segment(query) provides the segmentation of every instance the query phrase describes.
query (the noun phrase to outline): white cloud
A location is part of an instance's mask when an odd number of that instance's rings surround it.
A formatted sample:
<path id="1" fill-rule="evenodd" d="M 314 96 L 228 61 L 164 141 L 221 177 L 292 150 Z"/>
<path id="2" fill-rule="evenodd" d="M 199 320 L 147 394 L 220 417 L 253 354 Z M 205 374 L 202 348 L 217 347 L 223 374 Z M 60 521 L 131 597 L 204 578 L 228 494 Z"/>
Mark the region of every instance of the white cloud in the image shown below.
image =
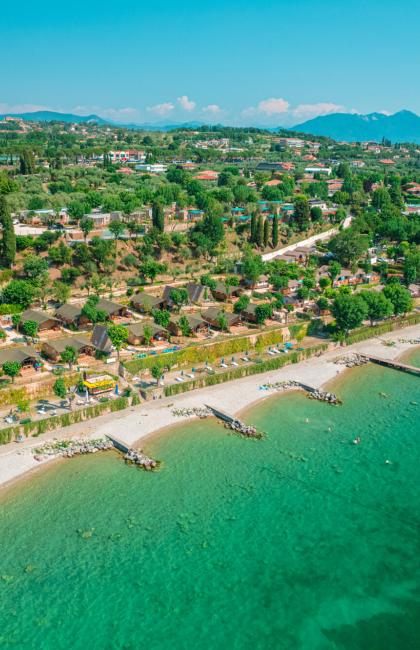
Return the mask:
<path id="1" fill-rule="evenodd" d="M 248 117 L 254 116 L 260 114 L 270 117 L 271 116 L 280 114 L 284 114 L 288 112 L 290 105 L 288 101 L 282 98 L 268 98 L 270 99 L 261 100 L 256 107 L 250 107 L 243 110 L 242 113 L 243 116 Z"/>
<path id="2" fill-rule="evenodd" d="M 202 111 L 205 112 L 214 114 L 218 114 L 222 112 L 222 110 L 220 106 L 216 104 L 209 104 L 209 105 L 202 108 Z"/>
<path id="3" fill-rule="evenodd" d="M 160 116 L 163 117 L 167 115 L 174 110 L 175 107 L 173 103 L 169 102 L 163 102 L 165 103 L 158 104 L 154 106 L 150 107 L 147 108 L 148 111 Z"/>
<path id="4" fill-rule="evenodd" d="M 335 113 L 351 112 L 342 105 L 337 104 L 330 102 L 318 102 L 320 103 L 308 104 L 301 104 L 294 108 L 292 112 L 294 117 L 299 118 L 306 118 L 304 119 Z"/>
<path id="5" fill-rule="evenodd" d="M 196 106 L 196 102 L 193 101 L 188 98 L 188 96 L 184 95 L 177 99 L 178 102 L 184 110 L 188 111 L 192 111 L 194 110 Z"/>

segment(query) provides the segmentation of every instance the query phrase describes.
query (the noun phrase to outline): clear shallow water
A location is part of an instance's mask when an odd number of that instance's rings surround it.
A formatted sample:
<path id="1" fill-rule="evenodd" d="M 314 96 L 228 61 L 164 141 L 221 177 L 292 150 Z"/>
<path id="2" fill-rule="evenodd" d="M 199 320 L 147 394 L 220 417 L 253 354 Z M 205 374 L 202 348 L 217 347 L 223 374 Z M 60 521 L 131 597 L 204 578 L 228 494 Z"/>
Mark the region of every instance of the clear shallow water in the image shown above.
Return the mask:
<path id="1" fill-rule="evenodd" d="M 246 418 L 269 433 L 265 441 L 249 441 L 229 434 L 214 421 L 200 421 L 149 442 L 147 449 L 165 461 L 163 471 L 151 475 L 126 466 L 112 453 L 62 462 L 9 490 L 1 500 L 0 561 L 0 647 L 56 649 L 105 648 L 197 649 L 386 650 L 419 648 L 420 633 L 420 483 L 418 479 L 419 449 L 420 383 L 418 377 L 370 366 L 350 371 L 336 389 L 345 401 L 341 408 L 311 401 L 298 393 L 268 399 L 248 414 Z M 350 444 L 356 434 L 362 436 L 361 446 Z"/>

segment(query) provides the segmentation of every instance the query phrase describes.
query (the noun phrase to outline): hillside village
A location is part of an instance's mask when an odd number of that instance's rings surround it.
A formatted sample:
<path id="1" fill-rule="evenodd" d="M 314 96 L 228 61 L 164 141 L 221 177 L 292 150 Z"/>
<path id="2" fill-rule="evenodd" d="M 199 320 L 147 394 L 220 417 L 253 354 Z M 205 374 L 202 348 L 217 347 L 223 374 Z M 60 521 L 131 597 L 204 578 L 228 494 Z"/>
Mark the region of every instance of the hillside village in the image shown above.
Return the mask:
<path id="1" fill-rule="evenodd" d="M 420 148 L 410 144 L 345 143 L 288 132 L 212 127 L 149 133 L 97 124 L 39 123 L 7 118 L 0 122 L 0 219 L 2 226 L 0 286 L 0 397 L 5 425 L 48 416 L 48 408 L 30 412 L 32 401 L 42 396 L 62 398 L 62 410 L 102 393 L 135 394 L 137 399 L 153 399 L 170 392 L 167 387 L 257 364 L 333 341 L 346 341 L 353 333 L 412 314 L 416 317 L 420 286 Z M 98 391 L 87 391 L 87 379 L 97 378 Z M 12 391 L 22 387 L 18 404 Z"/>

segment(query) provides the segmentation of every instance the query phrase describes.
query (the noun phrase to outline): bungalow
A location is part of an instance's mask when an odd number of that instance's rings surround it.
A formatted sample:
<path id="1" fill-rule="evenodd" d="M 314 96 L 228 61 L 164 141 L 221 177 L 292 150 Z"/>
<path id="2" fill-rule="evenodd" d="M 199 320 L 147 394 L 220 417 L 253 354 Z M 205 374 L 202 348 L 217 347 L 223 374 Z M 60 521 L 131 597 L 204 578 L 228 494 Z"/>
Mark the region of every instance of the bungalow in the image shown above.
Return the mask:
<path id="1" fill-rule="evenodd" d="M 259 289 L 261 290 L 268 289 L 270 285 L 269 282 L 269 276 L 265 275 L 262 275 L 254 282 L 248 279 L 243 280 L 245 287 L 250 287 L 254 289 Z"/>
<path id="2" fill-rule="evenodd" d="M 242 319 L 243 319 L 250 322 L 255 323 L 257 322 L 256 311 L 258 304 L 254 303 L 249 303 L 248 306 L 241 311 L 241 315 Z"/>
<path id="3" fill-rule="evenodd" d="M 95 351 L 95 347 L 86 335 L 79 335 L 75 336 L 67 337 L 45 341 L 42 345 L 42 354 L 52 361 L 56 362 L 60 360 L 61 354 L 68 347 L 74 348 L 78 355 L 83 354 L 93 356 Z"/>
<path id="4" fill-rule="evenodd" d="M 222 315 L 226 318 L 228 329 L 232 326 L 237 325 L 240 321 L 240 315 L 223 311 L 217 307 L 209 307 L 202 315 L 203 319 L 213 327 L 220 330 L 220 318 Z"/>
<path id="5" fill-rule="evenodd" d="M 222 302 L 227 300 L 233 297 L 238 297 L 242 293 L 243 289 L 238 286 L 229 286 L 231 285 L 226 286 L 223 282 L 217 281 L 214 289 L 211 289 L 212 294 L 215 299 Z"/>
<path id="6" fill-rule="evenodd" d="M 82 305 L 76 304 L 72 304 L 66 303 L 57 309 L 55 313 L 55 317 L 61 322 L 61 324 L 68 327 L 71 326 L 78 328 L 80 323 L 79 322 L 82 315 Z"/>
<path id="7" fill-rule="evenodd" d="M 91 342 L 94 348 L 98 351 L 105 354 L 110 354 L 113 348 L 112 343 L 108 335 L 108 331 L 106 325 L 96 324 L 92 332 Z"/>
<path id="8" fill-rule="evenodd" d="M 101 298 L 97 303 L 96 308 L 99 311 L 104 311 L 111 320 L 120 317 L 127 315 L 128 310 L 126 306 L 106 299 Z"/>
<path id="9" fill-rule="evenodd" d="M 31 309 L 28 309 L 21 314 L 21 318 L 19 324 L 19 328 L 21 329 L 23 325 L 27 322 L 31 321 L 37 323 L 39 332 L 53 329 L 54 330 L 58 330 L 60 326 L 60 322 L 55 318 L 44 312 Z"/>
<path id="10" fill-rule="evenodd" d="M 130 324 L 127 326 L 128 332 L 128 342 L 132 345 L 140 345 L 144 344 L 146 340 L 144 332 L 146 326 L 150 328 L 151 334 L 151 338 L 156 340 L 167 339 L 168 337 L 168 333 L 166 329 L 162 326 L 158 325 L 151 321 L 144 321 Z"/>
<path id="11" fill-rule="evenodd" d="M 189 283 L 185 286 L 188 292 L 189 302 L 192 303 L 198 304 L 202 302 L 206 299 L 208 291 L 207 287 L 200 284 L 193 283 Z"/>
<path id="12" fill-rule="evenodd" d="M 334 281 L 333 286 L 335 287 L 353 285 L 360 284 L 365 282 L 366 273 L 362 269 L 358 269 L 355 273 L 348 269 L 343 269 Z"/>
<path id="13" fill-rule="evenodd" d="M 137 311 L 145 313 L 150 313 L 154 309 L 160 309 L 163 307 L 164 301 L 163 297 L 158 297 L 144 292 L 140 292 L 131 297 L 131 304 Z"/>
<path id="14" fill-rule="evenodd" d="M 35 364 L 40 362 L 40 358 L 36 350 L 31 347 L 27 346 L 22 346 L 24 347 L 19 347 L 7 349 L 0 350 L 0 367 L 3 367 L 4 363 L 9 362 L 16 362 L 20 363 L 22 367 L 34 366 Z"/>
<path id="15" fill-rule="evenodd" d="M 182 335 L 182 331 L 179 322 L 182 317 L 186 318 L 188 322 L 191 332 L 195 334 L 199 332 L 208 331 L 209 325 L 200 315 L 196 314 L 181 314 L 180 316 L 172 317 L 168 325 L 168 330 L 176 336 Z"/>
<path id="16" fill-rule="evenodd" d="M 297 280 L 293 279 L 289 279 L 287 287 L 285 287 L 280 290 L 281 292 L 284 296 L 288 296 L 292 294 L 297 291 L 297 290 L 300 286 L 300 282 Z"/>

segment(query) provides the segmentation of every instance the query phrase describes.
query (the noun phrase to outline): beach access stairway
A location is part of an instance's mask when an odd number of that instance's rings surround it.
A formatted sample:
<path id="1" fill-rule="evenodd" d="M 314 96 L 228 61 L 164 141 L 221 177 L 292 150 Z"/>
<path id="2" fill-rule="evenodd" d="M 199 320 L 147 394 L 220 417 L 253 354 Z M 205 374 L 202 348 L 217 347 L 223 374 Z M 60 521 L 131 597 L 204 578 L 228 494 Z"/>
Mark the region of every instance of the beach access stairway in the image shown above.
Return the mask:
<path id="1" fill-rule="evenodd" d="M 398 370 L 419 376 L 420 376 L 420 368 L 407 364 L 397 361 L 386 359 L 381 358 L 370 354 L 363 353 L 363 356 L 371 362 L 380 365 Z"/>

